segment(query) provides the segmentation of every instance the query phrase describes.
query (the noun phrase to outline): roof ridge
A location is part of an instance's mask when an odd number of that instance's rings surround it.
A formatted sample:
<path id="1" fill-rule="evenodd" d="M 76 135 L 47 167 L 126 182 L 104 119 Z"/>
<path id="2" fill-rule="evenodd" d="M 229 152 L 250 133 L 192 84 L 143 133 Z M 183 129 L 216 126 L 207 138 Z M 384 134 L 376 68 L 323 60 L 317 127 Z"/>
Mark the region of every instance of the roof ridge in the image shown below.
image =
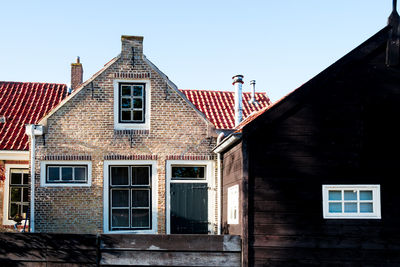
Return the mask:
<path id="1" fill-rule="evenodd" d="M 8 81 L 0 81 L 0 85 L 2 83 L 19 84 L 48 84 L 61 85 L 65 85 L 66 87 L 66 84 L 53 82 L 24 82 Z"/>
<path id="2" fill-rule="evenodd" d="M 190 92 L 196 91 L 209 92 L 213 92 L 230 93 L 234 93 L 234 91 L 218 90 L 199 89 L 178 89 L 181 91 L 192 91 Z M 255 92 L 255 94 L 263 94 L 267 95 L 267 92 Z M 244 94 L 250 94 L 253 92 L 241 92 Z"/>

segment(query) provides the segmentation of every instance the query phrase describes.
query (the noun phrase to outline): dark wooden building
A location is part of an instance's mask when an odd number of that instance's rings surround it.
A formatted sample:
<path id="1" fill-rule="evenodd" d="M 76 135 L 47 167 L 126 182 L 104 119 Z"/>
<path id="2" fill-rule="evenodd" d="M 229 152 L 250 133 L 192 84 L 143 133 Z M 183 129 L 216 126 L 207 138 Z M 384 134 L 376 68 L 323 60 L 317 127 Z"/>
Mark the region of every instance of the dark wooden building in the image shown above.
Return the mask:
<path id="1" fill-rule="evenodd" d="M 239 125 L 236 132 L 225 138 L 214 151 L 221 154 L 222 165 L 223 197 L 222 217 L 225 233 L 242 235 L 243 266 L 299 266 L 303 265 L 330 266 L 400 266 L 400 79 L 399 56 L 399 17 L 395 10 L 389 20 L 389 25 L 305 84 L 274 105 L 249 117 Z"/>

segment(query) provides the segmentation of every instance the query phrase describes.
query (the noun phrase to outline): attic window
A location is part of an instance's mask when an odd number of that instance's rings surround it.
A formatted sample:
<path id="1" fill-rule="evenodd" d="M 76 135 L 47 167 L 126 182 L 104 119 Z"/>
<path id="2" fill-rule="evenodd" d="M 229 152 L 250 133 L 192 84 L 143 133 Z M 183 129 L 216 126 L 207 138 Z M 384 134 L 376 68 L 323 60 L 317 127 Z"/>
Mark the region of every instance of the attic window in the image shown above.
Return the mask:
<path id="1" fill-rule="evenodd" d="M 150 106 L 151 88 L 149 80 L 114 80 L 114 130 L 150 130 Z"/>
<path id="2" fill-rule="evenodd" d="M 5 123 L 6 121 L 6 120 L 5 116 L 0 116 L 0 123 Z"/>

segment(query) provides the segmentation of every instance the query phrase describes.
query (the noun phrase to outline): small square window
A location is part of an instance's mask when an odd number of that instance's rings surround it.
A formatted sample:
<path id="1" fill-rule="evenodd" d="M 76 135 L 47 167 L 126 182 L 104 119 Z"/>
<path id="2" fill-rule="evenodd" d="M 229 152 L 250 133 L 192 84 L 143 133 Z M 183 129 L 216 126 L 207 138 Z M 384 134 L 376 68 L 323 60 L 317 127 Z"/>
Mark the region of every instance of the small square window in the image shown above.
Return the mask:
<path id="1" fill-rule="evenodd" d="M 380 185 L 323 185 L 323 210 L 324 218 L 331 219 L 360 219 L 364 218 L 379 219 L 381 218 L 380 207 Z"/>

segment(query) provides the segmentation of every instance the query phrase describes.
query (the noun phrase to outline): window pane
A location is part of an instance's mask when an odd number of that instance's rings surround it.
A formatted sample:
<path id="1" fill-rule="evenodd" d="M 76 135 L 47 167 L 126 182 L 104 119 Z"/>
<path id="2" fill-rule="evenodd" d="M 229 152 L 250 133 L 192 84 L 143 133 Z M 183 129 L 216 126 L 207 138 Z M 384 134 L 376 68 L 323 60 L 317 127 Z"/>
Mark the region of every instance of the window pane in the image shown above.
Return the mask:
<path id="1" fill-rule="evenodd" d="M 360 212 L 363 213 L 372 213 L 373 211 L 373 204 L 371 203 L 360 203 Z"/>
<path id="2" fill-rule="evenodd" d="M 68 181 L 72 180 L 72 167 L 62 167 L 61 170 L 62 180 L 64 181 Z"/>
<path id="3" fill-rule="evenodd" d="M 114 185 L 129 185 L 129 168 L 127 167 L 111 167 L 111 184 Z"/>
<path id="4" fill-rule="evenodd" d="M 133 120 L 136 121 L 141 121 L 143 120 L 142 116 L 143 112 L 141 111 L 133 111 Z"/>
<path id="5" fill-rule="evenodd" d="M 349 190 L 345 190 L 344 193 L 344 200 L 357 200 L 357 191 Z"/>
<path id="6" fill-rule="evenodd" d="M 122 96 L 130 96 L 131 94 L 131 87 L 127 85 L 122 85 L 121 88 L 122 88 L 121 91 Z"/>
<path id="7" fill-rule="evenodd" d="M 112 227 L 129 227 L 129 209 L 113 209 L 112 212 Z"/>
<path id="8" fill-rule="evenodd" d="M 27 184 L 26 185 L 29 183 L 29 174 L 28 173 L 24 173 L 23 176 L 23 184 Z"/>
<path id="9" fill-rule="evenodd" d="M 143 86 L 139 86 L 138 85 L 134 86 L 133 92 L 133 96 L 142 96 L 143 88 Z"/>
<path id="10" fill-rule="evenodd" d="M 143 102 L 142 104 L 142 99 L 133 99 L 133 107 L 136 108 L 142 108 Z"/>
<path id="11" fill-rule="evenodd" d="M 11 201 L 14 202 L 21 202 L 21 198 L 22 188 L 18 188 L 12 187 L 11 190 Z"/>
<path id="12" fill-rule="evenodd" d="M 372 191 L 360 191 L 360 200 L 372 200 Z"/>
<path id="13" fill-rule="evenodd" d="M 11 219 L 18 213 L 18 209 L 19 205 L 14 203 L 13 202 L 10 206 L 9 219 Z"/>
<path id="14" fill-rule="evenodd" d="M 342 204 L 340 203 L 329 203 L 329 212 L 334 213 L 341 213 L 342 211 Z"/>
<path id="15" fill-rule="evenodd" d="M 126 121 L 130 121 L 131 119 L 131 111 L 122 111 L 122 116 L 121 120 Z"/>
<path id="16" fill-rule="evenodd" d="M 132 207 L 149 207 L 149 190 L 132 190 Z"/>
<path id="17" fill-rule="evenodd" d="M 122 98 L 122 108 L 131 108 L 131 99 L 129 98 Z"/>
<path id="18" fill-rule="evenodd" d="M 23 202 L 29 202 L 28 192 L 29 192 L 28 188 L 24 188 L 22 189 L 23 195 Z"/>
<path id="19" fill-rule="evenodd" d="M 149 185 L 149 167 L 132 167 L 132 185 Z"/>
<path id="20" fill-rule="evenodd" d="M 150 214 L 148 209 L 133 209 L 132 212 L 132 227 L 141 228 L 146 228 L 150 226 L 149 222 L 150 220 Z"/>
<path id="21" fill-rule="evenodd" d="M 112 207 L 129 207 L 129 190 L 113 190 L 111 191 L 112 195 Z"/>
<path id="22" fill-rule="evenodd" d="M 85 181 L 86 179 L 86 168 L 84 167 L 75 167 L 75 180 L 80 181 Z"/>
<path id="23" fill-rule="evenodd" d="M 59 180 L 60 176 L 59 178 L 59 167 L 49 167 L 48 170 L 48 181 L 52 181 Z"/>
<path id="24" fill-rule="evenodd" d="M 357 211 L 357 203 L 344 203 L 344 212 L 347 213 L 354 213 L 352 212 L 356 213 Z"/>
<path id="25" fill-rule="evenodd" d="M 204 179 L 205 177 L 204 175 L 205 167 L 199 166 L 196 167 L 192 166 L 181 166 L 177 167 L 172 167 L 172 177 L 175 178 L 180 179 L 178 178 L 185 179 Z"/>
<path id="26" fill-rule="evenodd" d="M 21 173 L 13 172 L 11 174 L 11 184 L 21 184 L 22 182 L 22 175 Z"/>

